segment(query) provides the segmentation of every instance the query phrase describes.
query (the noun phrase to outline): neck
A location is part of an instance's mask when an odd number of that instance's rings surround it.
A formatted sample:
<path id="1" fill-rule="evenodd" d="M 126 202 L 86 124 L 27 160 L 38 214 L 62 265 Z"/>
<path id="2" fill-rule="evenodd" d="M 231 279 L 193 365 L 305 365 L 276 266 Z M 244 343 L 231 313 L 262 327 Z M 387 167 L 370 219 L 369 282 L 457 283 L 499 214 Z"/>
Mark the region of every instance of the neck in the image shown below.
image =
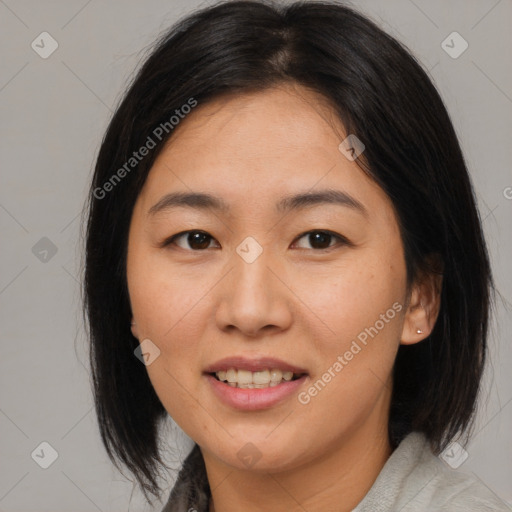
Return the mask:
<path id="1" fill-rule="evenodd" d="M 392 452 L 388 437 L 387 421 L 384 425 L 374 422 L 370 416 L 367 423 L 358 427 L 354 432 L 328 446 L 320 456 L 306 464 L 285 472 L 259 472 L 235 469 L 227 466 L 222 467 L 216 458 L 204 451 L 203 453 L 212 495 L 209 512 L 237 512 L 241 510 L 252 512 L 264 510 L 286 510 L 292 512 L 318 512 L 328 510 L 336 510 L 340 512 L 351 512 L 365 496 L 373 484 Z"/>

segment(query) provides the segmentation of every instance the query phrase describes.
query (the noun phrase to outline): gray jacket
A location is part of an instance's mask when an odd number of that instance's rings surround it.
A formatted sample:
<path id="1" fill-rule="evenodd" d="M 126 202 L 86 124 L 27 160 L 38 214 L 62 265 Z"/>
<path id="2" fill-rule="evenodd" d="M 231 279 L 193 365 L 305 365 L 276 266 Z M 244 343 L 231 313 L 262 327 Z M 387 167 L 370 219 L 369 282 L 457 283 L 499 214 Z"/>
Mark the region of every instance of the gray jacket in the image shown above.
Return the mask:
<path id="1" fill-rule="evenodd" d="M 491 491 L 478 477 L 451 468 L 431 452 L 428 441 L 423 433 L 413 432 L 404 438 L 388 460 L 368 493 L 352 512 L 510 512 L 512 508 Z M 210 493 L 203 459 L 199 448 L 196 444 L 185 461 L 171 493 L 170 497 L 162 512 L 208 512 Z"/>

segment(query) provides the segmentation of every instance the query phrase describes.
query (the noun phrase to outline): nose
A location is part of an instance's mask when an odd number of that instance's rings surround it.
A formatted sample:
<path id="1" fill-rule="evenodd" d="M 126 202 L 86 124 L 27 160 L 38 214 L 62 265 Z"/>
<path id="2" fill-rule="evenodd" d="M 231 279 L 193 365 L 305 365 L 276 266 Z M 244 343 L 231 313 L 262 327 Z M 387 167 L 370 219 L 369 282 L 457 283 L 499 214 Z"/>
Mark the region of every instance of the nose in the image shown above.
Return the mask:
<path id="1" fill-rule="evenodd" d="M 238 331 L 247 337 L 257 338 L 285 330 L 291 325 L 292 319 L 291 307 L 293 294 L 284 282 L 283 274 L 278 265 L 267 256 L 265 251 L 252 263 L 245 262 L 238 254 L 234 254 L 232 263 L 234 267 L 222 281 L 217 291 L 220 295 L 216 316 L 217 326 L 224 331 Z"/>

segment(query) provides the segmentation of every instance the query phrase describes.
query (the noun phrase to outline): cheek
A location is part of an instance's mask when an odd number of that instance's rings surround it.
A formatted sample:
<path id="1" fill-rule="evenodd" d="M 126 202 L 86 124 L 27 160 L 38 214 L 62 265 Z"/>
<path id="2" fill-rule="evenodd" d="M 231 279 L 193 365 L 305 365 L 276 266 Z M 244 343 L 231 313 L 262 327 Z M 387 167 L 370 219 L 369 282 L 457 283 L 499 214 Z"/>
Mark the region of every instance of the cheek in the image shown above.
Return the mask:
<path id="1" fill-rule="evenodd" d="M 361 257 L 361 262 L 345 268 L 334 279 L 326 280 L 324 286 L 319 286 L 314 294 L 310 294 L 308 305 L 320 318 L 319 329 L 314 337 L 314 353 L 318 356 L 315 374 L 311 376 L 311 383 L 299 400 L 304 416 L 303 420 L 323 422 L 327 411 L 340 411 L 339 415 L 331 416 L 331 423 L 325 427 L 334 437 L 339 432 L 356 428 L 371 414 L 378 403 L 383 403 L 378 398 L 391 389 L 390 377 L 398 348 L 402 320 L 404 276 L 405 269 L 399 264 L 392 266 L 386 258 Z M 374 414 L 386 414 L 383 409 Z"/>
<path id="2" fill-rule="evenodd" d="M 343 344 L 348 339 L 353 339 L 366 328 L 374 325 L 393 305 L 397 301 L 401 304 L 404 299 L 405 283 L 405 265 L 399 253 L 384 250 L 368 250 L 355 252 L 340 265 L 331 267 L 323 273 L 309 273 L 307 278 L 303 277 L 297 280 L 296 292 L 299 297 L 304 297 L 304 301 L 311 312 L 316 314 L 325 328 L 325 334 L 332 344 Z M 397 332 L 397 322 L 386 322 L 386 329 L 381 330 Z M 398 315 L 395 307 L 384 320 L 395 319 Z"/>
<path id="3" fill-rule="evenodd" d="M 201 334 L 204 330 L 204 306 L 200 298 L 206 293 L 201 287 L 191 288 L 180 285 L 179 280 L 169 278 L 165 270 L 153 265 L 140 272 L 134 272 L 130 285 L 130 297 L 134 314 L 141 328 L 140 341 L 148 338 L 159 348 L 160 354 L 146 369 L 154 390 L 168 413 L 178 425 L 190 434 L 199 435 L 192 428 L 204 433 L 208 433 L 211 428 L 198 402 L 192 398 L 199 395 L 198 381 L 197 377 L 201 371 L 201 363 L 198 356 Z"/>
<path id="4" fill-rule="evenodd" d="M 184 279 L 180 270 L 172 267 L 165 258 L 157 257 L 149 251 L 142 251 L 132 253 L 129 259 L 127 273 L 130 301 L 133 313 L 144 330 L 141 334 L 159 341 L 165 346 L 175 340 L 180 330 L 187 329 L 188 337 L 193 339 L 194 330 L 199 328 L 197 318 L 202 306 L 201 299 L 208 292 L 209 283 L 196 277 L 193 281 L 189 279 Z"/>
<path id="5" fill-rule="evenodd" d="M 185 389 L 194 394 L 194 383 L 191 379 L 192 372 L 199 372 L 198 345 L 204 327 L 201 322 L 204 317 L 204 304 L 201 300 L 208 288 L 208 283 L 192 285 L 179 277 L 179 273 L 170 271 L 168 265 L 163 264 L 146 252 L 134 250 L 130 255 L 127 267 L 127 278 L 132 312 L 137 321 L 139 342 L 148 339 L 158 347 L 159 355 L 146 369 L 157 394 L 168 411 L 172 416 L 187 397 L 181 392 Z"/>
<path id="6" fill-rule="evenodd" d="M 322 322 L 316 322 L 319 328 L 314 339 L 315 351 L 319 356 L 320 365 L 314 379 L 320 379 L 319 389 L 325 381 L 330 381 L 319 401 L 327 407 L 330 401 L 341 407 L 347 406 L 364 409 L 385 386 L 391 372 L 398 347 L 402 327 L 405 280 L 405 264 L 396 252 L 381 248 L 377 250 L 361 251 L 336 271 L 332 271 L 320 281 L 320 286 L 309 288 L 317 291 L 307 294 L 309 308 L 317 314 Z"/>

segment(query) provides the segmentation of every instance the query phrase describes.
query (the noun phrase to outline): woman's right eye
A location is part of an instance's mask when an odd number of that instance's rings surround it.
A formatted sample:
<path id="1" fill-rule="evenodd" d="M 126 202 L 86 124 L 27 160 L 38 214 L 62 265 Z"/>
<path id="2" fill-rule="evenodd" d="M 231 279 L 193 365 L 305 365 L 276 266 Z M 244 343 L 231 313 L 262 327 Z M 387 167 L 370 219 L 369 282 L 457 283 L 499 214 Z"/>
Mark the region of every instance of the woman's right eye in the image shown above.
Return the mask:
<path id="1" fill-rule="evenodd" d="M 172 244 L 174 244 L 183 249 L 188 250 L 192 250 L 197 251 L 207 249 L 209 248 L 209 244 L 211 240 L 214 240 L 212 236 L 205 232 L 195 230 L 197 231 L 185 231 L 172 236 L 167 239 L 162 243 L 162 247 L 166 247 Z M 178 240 L 184 240 L 183 244 L 188 244 L 188 247 L 187 247 L 176 242 Z"/>

